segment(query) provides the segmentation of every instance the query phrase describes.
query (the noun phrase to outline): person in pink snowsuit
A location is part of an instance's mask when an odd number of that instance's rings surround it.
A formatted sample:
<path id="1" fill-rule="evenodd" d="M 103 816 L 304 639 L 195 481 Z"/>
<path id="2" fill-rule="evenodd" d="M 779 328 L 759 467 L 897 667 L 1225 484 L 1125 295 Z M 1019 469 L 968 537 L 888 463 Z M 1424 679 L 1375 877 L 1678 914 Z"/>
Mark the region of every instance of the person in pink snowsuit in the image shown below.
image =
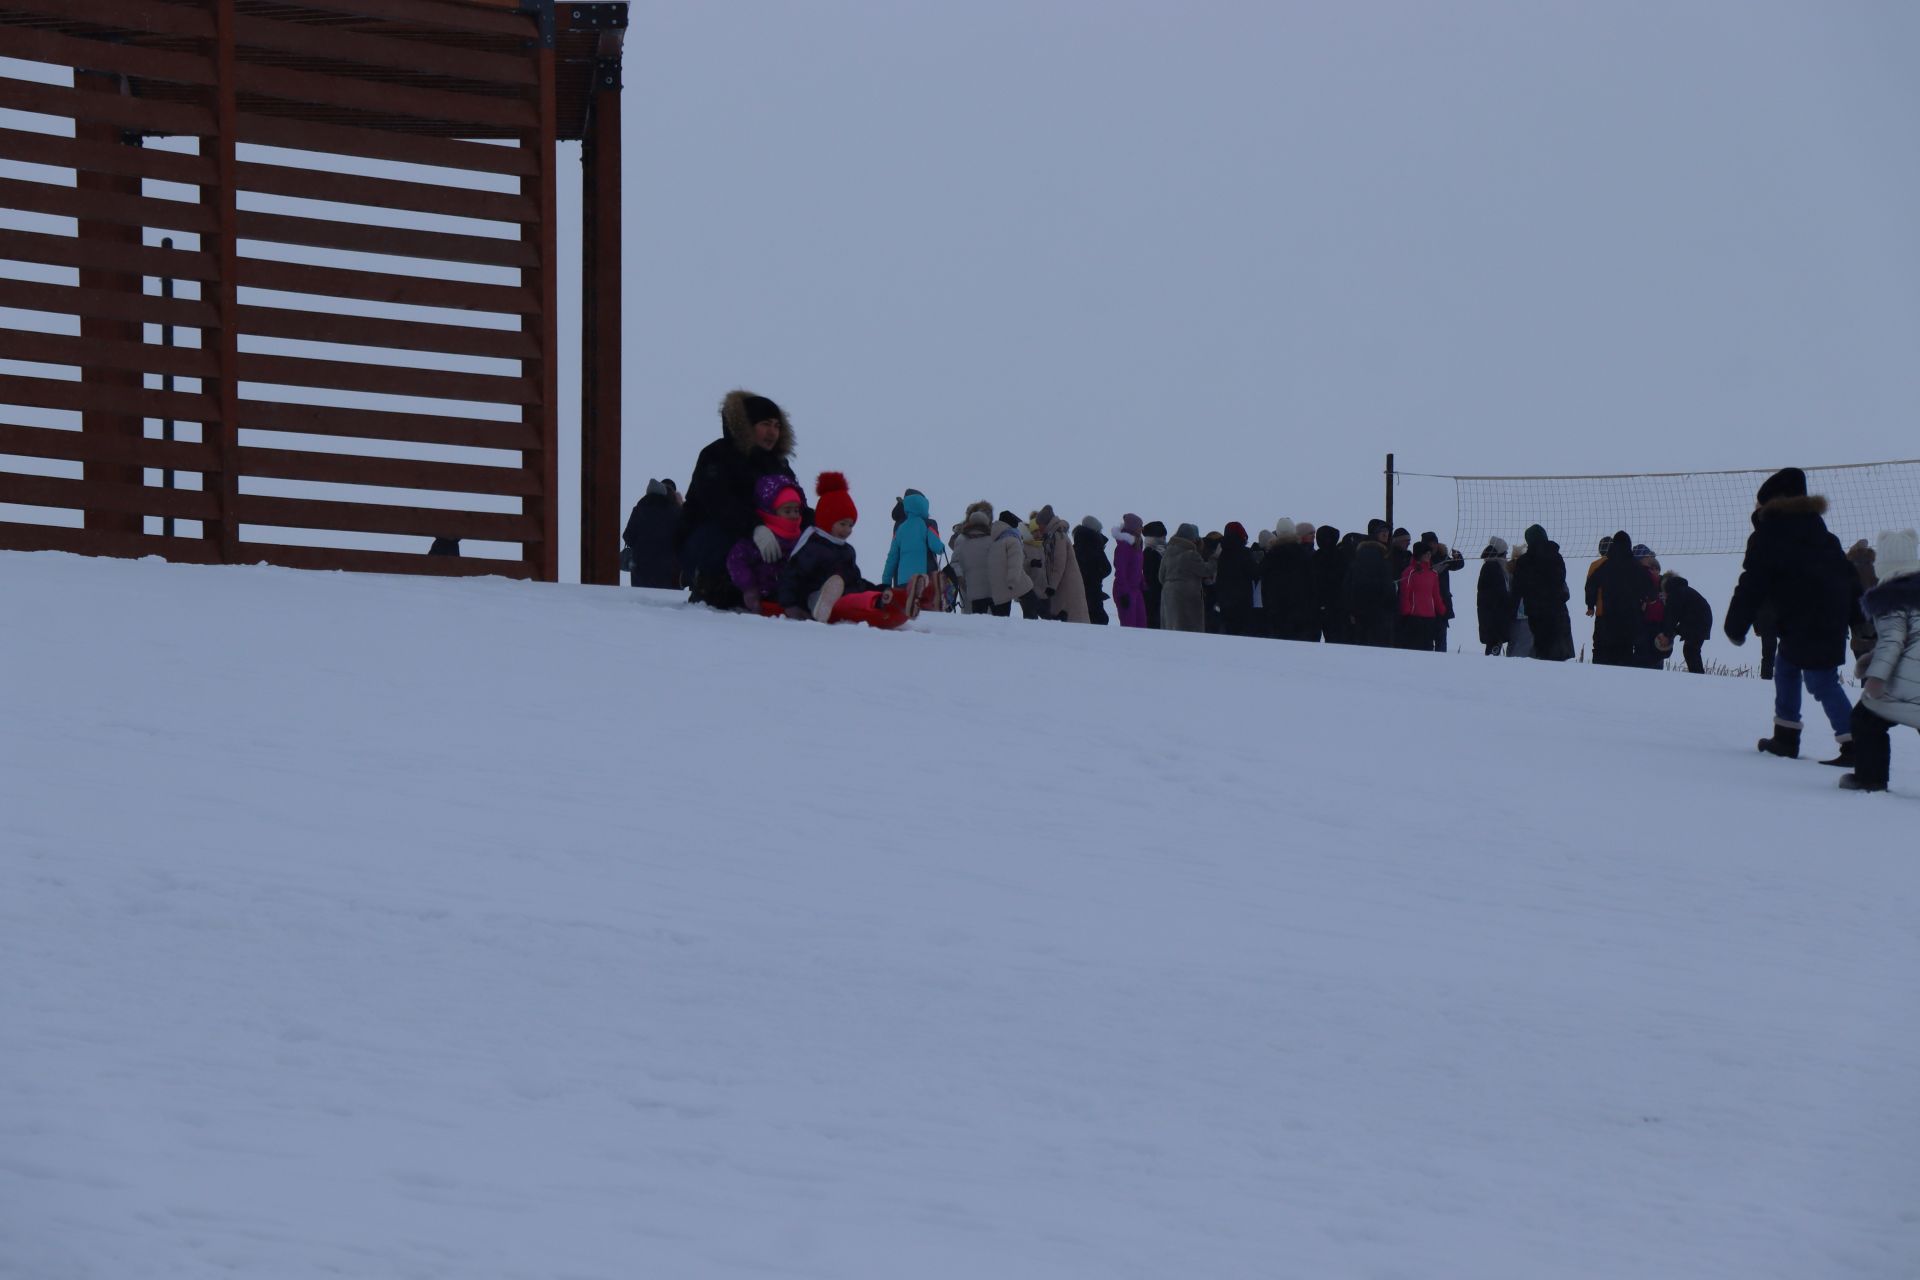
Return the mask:
<path id="1" fill-rule="evenodd" d="M 1145 592 L 1143 522 L 1136 514 L 1128 513 L 1123 518 L 1122 525 L 1115 535 L 1116 542 L 1112 558 L 1113 568 L 1113 597 L 1119 624 L 1124 627 L 1146 628 L 1150 625 Z"/>

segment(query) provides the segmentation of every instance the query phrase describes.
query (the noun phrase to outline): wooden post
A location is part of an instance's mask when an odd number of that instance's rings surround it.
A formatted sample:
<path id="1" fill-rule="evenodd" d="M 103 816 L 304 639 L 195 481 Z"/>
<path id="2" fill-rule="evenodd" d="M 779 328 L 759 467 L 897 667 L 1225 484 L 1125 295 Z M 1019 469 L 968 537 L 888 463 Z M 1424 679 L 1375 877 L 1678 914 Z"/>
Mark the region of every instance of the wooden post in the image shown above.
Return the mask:
<path id="1" fill-rule="evenodd" d="M 580 511 L 580 573 L 582 584 L 617 585 L 621 520 L 622 277 L 621 242 L 620 64 L 617 58 L 603 59 L 596 67 L 583 146 L 581 502 Z"/>
<path id="2" fill-rule="evenodd" d="M 136 440 L 144 436 L 144 421 L 135 414 L 91 409 L 82 412 L 82 432 L 91 439 Z M 78 329 L 83 342 L 140 344 L 144 339 L 142 323 L 124 318 L 83 313 Z M 77 237 L 82 245 L 137 247 L 143 241 L 140 227 L 82 217 L 77 220 Z M 81 266 L 78 282 L 82 288 L 138 297 L 142 292 L 142 277 L 132 272 Z M 77 168 L 75 186 L 78 191 L 137 197 L 143 192 L 141 178 L 92 170 Z M 144 470 L 137 464 L 95 458 L 82 463 L 82 475 L 87 482 L 137 486 L 144 484 Z M 85 530 L 137 534 L 144 531 L 144 517 L 140 512 L 88 508 L 82 515 Z M 141 372 L 87 364 L 80 371 L 83 385 L 109 387 L 136 394 L 144 382 Z M 74 138 L 79 142 L 117 146 L 126 145 L 124 132 L 119 125 L 77 119 Z M 123 92 L 122 78 L 117 75 L 75 70 L 75 90 L 119 97 Z"/>
<path id="3" fill-rule="evenodd" d="M 1394 496 L 1395 462 L 1394 454 L 1390 453 L 1386 455 L 1385 470 L 1385 519 L 1388 529 L 1389 540 L 1391 540 L 1394 528 Z"/>
<path id="4" fill-rule="evenodd" d="M 539 355 L 532 365 L 538 403 L 526 407 L 539 441 L 532 470 L 537 477 L 538 494 L 525 499 L 522 511 L 537 518 L 540 541 L 523 544 L 523 561 L 531 578 L 549 583 L 558 579 L 558 378 L 560 357 L 558 331 L 557 162 L 557 69 L 552 37 L 551 0 L 543 0 L 545 42 L 536 54 L 537 84 L 535 88 L 538 126 L 527 136 L 537 171 L 521 180 L 521 194 L 534 200 L 537 210 L 535 266 L 522 269 L 523 289 L 531 295 L 529 311 Z"/>
<path id="5" fill-rule="evenodd" d="M 218 373 L 211 396 L 217 421 L 202 423 L 202 441 L 213 445 L 218 472 L 203 472 L 203 487 L 215 494 L 216 518 L 203 524 L 203 536 L 218 561 L 235 564 L 240 559 L 238 505 L 239 441 L 238 265 L 237 72 L 235 0 L 216 0 L 215 83 L 213 87 L 215 135 L 202 143 L 213 148 L 217 182 L 213 189 L 202 187 L 202 198 L 214 203 L 217 229 L 212 240 L 215 279 L 203 287 L 215 309 L 217 328 L 203 335 L 214 344 Z"/>

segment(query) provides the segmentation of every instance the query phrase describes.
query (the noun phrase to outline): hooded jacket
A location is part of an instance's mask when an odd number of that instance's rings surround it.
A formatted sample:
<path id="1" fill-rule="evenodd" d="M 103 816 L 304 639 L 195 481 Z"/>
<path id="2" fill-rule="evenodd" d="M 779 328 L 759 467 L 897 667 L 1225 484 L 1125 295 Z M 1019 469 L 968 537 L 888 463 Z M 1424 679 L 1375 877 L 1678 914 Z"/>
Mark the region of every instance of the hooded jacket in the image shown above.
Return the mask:
<path id="1" fill-rule="evenodd" d="M 1569 597 L 1565 563 L 1558 544 L 1548 538 L 1541 525 L 1528 526 L 1525 535 L 1526 550 L 1515 563 L 1511 581 L 1512 593 L 1524 609 L 1533 641 L 1533 656 L 1544 660 L 1565 661 L 1574 656 L 1570 619 L 1565 605 Z"/>
<path id="2" fill-rule="evenodd" d="M 622 539 L 631 552 L 632 586 L 668 589 L 679 586 L 679 571 L 675 540 L 680 522 L 680 508 L 665 490 L 656 492 L 651 489 L 636 503 L 624 528 Z"/>
<path id="3" fill-rule="evenodd" d="M 1863 610 L 1875 628 L 1875 648 L 1865 657 L 1862 678 L 1878 678 L 1886 683 L 1883 696 L 1862 699 L 1867 709 L 1890 721 L 1920 728 L 1920 571 L 1887 578 L 1865 596 Z"/>
<path id="4" fill-rule="evenodd" d="M 723 557 L 737 539 L 751 536 L 756 523 L 755 484 L 762 476 L 778 473 L 798 483 L 790 463 L 795 436 L 783 410 L 779 415 L 780 437 L 774 450 L 762 450 L 753 443 L 752 426 L 746 406 L 751 393 L 737 389 L 727 394 L 721 405 L 722 435 L 703 449 L 697 459 L 680 512 L 677 546 L 683 547 L 698 533 L 705 531 L 704 542 L 718 547 L 713 554 Z M 811 508 L 803 508 L 803 525 L 811 522 Z"/>
<path id="5" fill-rule="evenodd" d="M 1277 537 L 1260 565 L 1261 606 L 1266 622 L 1265 633 L 1280 639 L 1309 639 L 1318 630 L 1318 619 L 1313 597 L 1312 568 L 1313 553 L 1296 539 Z"/>
<path id="6" fill-rule="evenodd" d="M 1837 668 L 1846 658 L 1848 624 L 1859 615 L 1859 578 L 1836 537 L 1825 526 L 1826 499 L 1819 496 L 1790 495 L 1772 498 L 1757 509 L 1739 580 L 1727 612 L 1724 629 L 1730 640 L 1740 644 L 1762 611 L 1771 610 L 1782 655 L 1802 670 Z"/>
<path id="7" fill-rule="evenodd" d="M 901 501 L 903 516 L 895 530 L 883 568 L 881 583 L 885 586 L 905 584 L 917 575 L 931 576 L 935 562 L 945 548 L 930 528 L 928 499 L 916 491 L 909 491 Z"/>
<path id="8" fill-rule="evenodd" d="M 1446 617 L 1446 606 L 1441 594 L 1439 576 L 1434 570 L 1430 561 L 1416 559 L 1411 560 L 1401 576 L 1398 597 L 1399 614 L 1403 617 L 1422 619 L 1439 619 Z"/>
<path id="9" fill-rule="evenodd" d="M 1703 595 L 1691 587 L 1686 579 L 1677 574 L 1669 574 L 1663 579 L 1666 597 L 1666 609 L 1663 629 L 1666 634 L 1678 636 L 1684 640 L 1703 641 L 1711 636 L 1714 619 L 1712 607 Z"/>
<path id="10" fill-rule="evenodd" d="M 1392 573 L 1390 548 L 1373 538 L 1364 537 L 1355 543 L 1344 586 L 1344 599 L 1347 613 L 1355 619 L 1370 620 L 1392 615 L 1396 608 L 1395 580 Z"/>
<path id="11" fill-rule="evenodd" d="M 1502 557 L 1489 556 L 1483 559 L 1477 585 L 1476 603 L 1479 637 L 1483 645 L 1498 646 L 1509 643 L 1516 612 L 1516 601 L 1510 587 L 1508 572 Z"/>
<path id="12" fill-rule="evenodd" d="M 1118 624 L 1124 627 L 1145 628 L 1149 626 L 1145 585 L 1145 562 L 1142 536 L 1123 530 L 1116 533 L 1113 554 L 1113 594 Z"/>

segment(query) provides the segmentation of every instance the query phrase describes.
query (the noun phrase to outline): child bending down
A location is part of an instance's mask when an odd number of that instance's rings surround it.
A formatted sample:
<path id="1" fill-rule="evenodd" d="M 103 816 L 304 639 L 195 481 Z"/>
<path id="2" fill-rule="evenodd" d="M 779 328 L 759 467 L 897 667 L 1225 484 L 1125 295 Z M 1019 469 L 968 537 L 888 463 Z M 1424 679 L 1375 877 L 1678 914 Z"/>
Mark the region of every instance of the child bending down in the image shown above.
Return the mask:
<path id="1" fill-rule="evenodd" d="M 815 525 L 803 532 L 786 561 L 779 579 L 779 601 L 791 618 L 830 622 L 834 607 L 845 594 L 876 590 L 860 576 L 855 552 L 848 541 L 857 520 L 857 509 L 849 493 L 843 474 L 823 471 L 816 483 Z M 890 603 L 891 591 L 881 592 L 880 604 Z"/>

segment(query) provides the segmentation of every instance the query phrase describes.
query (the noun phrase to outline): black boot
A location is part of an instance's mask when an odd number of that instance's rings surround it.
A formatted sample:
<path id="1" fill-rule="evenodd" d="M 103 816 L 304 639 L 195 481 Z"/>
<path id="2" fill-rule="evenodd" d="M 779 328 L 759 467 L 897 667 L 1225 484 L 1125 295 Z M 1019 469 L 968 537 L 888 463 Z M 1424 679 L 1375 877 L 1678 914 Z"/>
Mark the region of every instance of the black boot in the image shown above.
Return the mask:
<path id="1" fill-rule="evenodd" d="M 1838 739 L 1839 751 L 1835 758 L 1821 761 L 1823 765 L 1853 769 L 1855 765 L 1855 758 L 1853 745 L 1850 735 Z"/>
<path id="2" fill-rule="evenodd" d="M 1758 742 L 1758 751 L 1790 759 L 1798 759 L 1802 725 L 1784 723 L 1776 720 L 1773 735 Z"/>
<path id="3" fill-rule="evenodd" d="M 1852 791 L 1865 792 L 1884 792 L 1888 790 L 1888 784 L 1884 782 L 1875 782 L 1864 780 L 1856 773 L 1850 772 L 1839 779 L 1839 788 Z"/>

